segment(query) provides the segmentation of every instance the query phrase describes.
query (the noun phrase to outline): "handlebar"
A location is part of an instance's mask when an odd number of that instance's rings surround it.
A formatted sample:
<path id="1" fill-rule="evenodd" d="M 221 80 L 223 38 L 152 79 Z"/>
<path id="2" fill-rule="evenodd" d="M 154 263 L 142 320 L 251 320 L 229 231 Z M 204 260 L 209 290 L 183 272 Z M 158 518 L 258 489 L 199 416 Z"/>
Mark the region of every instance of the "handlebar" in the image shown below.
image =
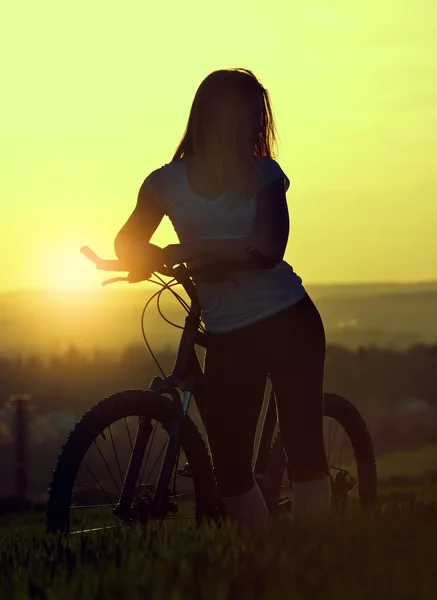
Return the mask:
<path id="1" fill-rule="evenodd" d="M 175 279 L 182 285 L 193 303 L 199 304 L 194 284 L 190 278 L 192 274 L 185 265 L 181 264 L 176 267 L 172 268 L 163 265 L 153 271 Z M 99 270 L 114 271 L 129 271 L 129 268 L 120 260 L 101 259 L 97 254 L 88 247 L 84 245 L 80 250 L 81 253 L 94 263 Z M 102 286 L 119 281 L 127 281 L 130 283 L 136 283 L 150 278 L 151 273 L 142 273 L 130 271 L 127 277 L 118 277 L 111 279 L 102 282 Z"/>
<path id="2" fill-rule="evenodd" d="M 174 268 L 170 268 L 165 265 L 160 266 L 159 269 L 155 269 L 154 272 L 176 279 L 184 288 L 191 300 L 195 311 L 200 311 L 200 307 L 196 292 L 195 286 L 190 277 L 192 274 L 183 263 Z M 101 258 L 87 246 L 82 246 L 81 253 L 94 263 L 99 270 L 104 271 L 129 271 L 129 268 L 120 260 L 109 260 Z M 128 277 L 116 277 L 102 282 L 102 286 L 119 281 L 127 281 L 130 283 L 136 283 L 149 279 L 152 273 L 138 273 L 130 271 Z"/>
<path id="3" fill-rule="evenodd" d="M 265 269 L 273 268 L 276 265 L 270 261 L 255 249 L 250 258 L 245 260 L 230 262 L 223 261 L 204 264 L 200 267 L 195 269 L 188 269 L 184 264 L 180 264 L 176 267 L 170 268 L 163 264 L 152 271 L 169 277 L 174 278 L 181 283 L 191 298 L 195 297 L 195 287 L 191 277 L 196 275 L 205 281 L 216 281 L 225 278 L 231 270 L 248 268 Z M 122 261 L 118 259 L 102 259 L 93 251 L 87 246 L 83 246 L 80 250 L 81 253 L 94 263 L 99 270 L 112 271 L 129 271 L 128 277 L 118 277 L 102 282 L 102 286 L 119 281 L 127 281 L 130 283 L 135 283 L 147 280 L 151 277 L 152 272 L 141 272 L 132 270 Z"/>
<path id="4" fill-rule="evenodd" d="M 140 273 L 133 271 L 122 261 L 118 259 L 102 259 L 92 250 L 87 245 L 80 248 L 80 252 L 90 260 L 95 263 L 97 269 L 108 271 L 129 271 L 129 274 L 127 278 L 119 278 L 116 280 L 127 280 L 132 283 L 142 281 L 150 277 L 151 273 Z M 154 271 L 170 277 L 174 277 L 174 270 L 163 265 Z M 141 279 L 137 278 L 141 276 Z"/>

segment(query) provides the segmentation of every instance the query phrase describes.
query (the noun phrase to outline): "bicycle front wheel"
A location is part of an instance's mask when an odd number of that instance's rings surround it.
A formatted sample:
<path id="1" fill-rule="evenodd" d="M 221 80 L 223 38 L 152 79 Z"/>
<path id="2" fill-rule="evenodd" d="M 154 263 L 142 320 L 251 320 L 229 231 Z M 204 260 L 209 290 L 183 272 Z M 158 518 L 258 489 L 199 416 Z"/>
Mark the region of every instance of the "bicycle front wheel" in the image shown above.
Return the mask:
<path id="1" fill-rule="evenodd" d="M 167 431 L 169 423 L 180 421 L 180 446 L 161 511 L 161 518 L 190 520 L 197 523 L 207 518 L 217 518 L 217 492 L 209 454 L 204 441 L 196 426 L 188 415 L 181 416 L 175 405 L 166 397 L 151 391 L 127 390 L 113 395 L 101 401 L 84 415 L 70 434 L 58 458 L 49 490 L 46 515 L 47 531 L 70 533 L 126 526 L 136 523 L 146 523 L 151 517 L 150 510 L 169 438 Z M 119 501 L 135 442 L 135 438 L 140 418 L 147 423 L 149 434 L 132 496 L 129 500 L 129 518 L 120 519 L 112 513 Z"/>
<path id="2" fill-rule="evenodd" d="M 325 450 L 329 466 L 331 481 L 331 509 L 341 512 L 359 507 L 365 509 L 374 508 L 377 502 L 377 476 L 373 444 L 366 424 L 356 407 L 349 401 L 340 395 L 332 393 L 325 393 L 323 425 Z M 264 479 L 260 480 L 260 486 L 271 514 L 290 512 L 292 503 L 292 475 L 287 464 L 280 433 L 278 433 L 272 445 Z"/>

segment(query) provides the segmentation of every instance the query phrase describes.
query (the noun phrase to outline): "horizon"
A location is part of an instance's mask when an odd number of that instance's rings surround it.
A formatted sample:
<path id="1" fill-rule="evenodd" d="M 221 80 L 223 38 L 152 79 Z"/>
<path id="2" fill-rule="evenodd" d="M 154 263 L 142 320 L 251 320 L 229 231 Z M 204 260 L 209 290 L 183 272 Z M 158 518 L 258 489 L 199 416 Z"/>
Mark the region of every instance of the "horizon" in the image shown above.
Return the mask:
<path id="1" fill-rule="evenodd" d="M 402 280 L 358 281 L 314 282 L 306 282 L 303 286 L 314 287 L 333 287 L 340 286 L 345 287 L 368 286 L 404 286 L 427 285 L 437 285 L 437 278 L 433 279 L 413 280 L 400 281 Z M 15 293 L 38 292 L 46 292 L 51 293 L 68 292 L 77 294 L 81 292 L 102 290 L 106 288 L 99 286 L 91 286 L 77 287 L 62 287 L 56 288 L 48 287 L 20 288 L 0 290 L 0 295 Z M 144 282 L 142 287 L 133 287 L 133 283 L 122 286 L 123 282 L 119 282 L 119 285 L 111 284 L 107 287 L 120 291 L 136 292 L 146 288 L 157 291 L 156 285 L 150 283 Z"/>

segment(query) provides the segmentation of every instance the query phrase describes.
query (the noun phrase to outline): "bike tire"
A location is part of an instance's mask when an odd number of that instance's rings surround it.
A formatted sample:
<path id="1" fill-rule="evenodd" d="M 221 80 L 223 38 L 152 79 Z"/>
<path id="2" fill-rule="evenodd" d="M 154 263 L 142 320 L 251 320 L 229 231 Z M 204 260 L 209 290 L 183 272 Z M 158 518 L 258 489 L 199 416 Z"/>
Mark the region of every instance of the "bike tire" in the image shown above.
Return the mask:
<path id="1" fill-rule="evenodd" d="M 76 476 L 83 459 L 91 445 L 107 427 L 126 417 L 144 416 L 161 423 L 173 421 L 181 418 L 181 410 L 167 397 L 151 391 L 137 390 L 128 390 L 111 395 L 101 401 L 84 414 L 69 435 L 58 457 L 48 492 L 46 508 L 46 532 L 70 532 L 70 514 L 72 494 Z M 188 415 L 184 415 L 181 420 L 180 445 L 186 455 L 192 471 L 195 500 L 195 518 L 197 523 L 208 518 L 217 519 L 217 488 L 208 451 L 201 435 L 194 423 Z"/>
<path id="2" fill-rule="evenodd" d="M 374 508 L 378 500 L 377 472 L 373 444 L 366 423 L 357 409 L 349 400 L 337 394 L 331 393 L 324 393 L 324 417 L 329 417 L 339 422 L 346 432 L 353 449 L 357 466 L 358 478 L 358 494 L 360 507 L 366 510 Z M 259 484 L 269 510 L 270 514 L 276 514 L 278 510 L 282 480 L 287 467 L 285 454 L 282 443 L 280 432 L 278 432 L 272 444 L 269 455 L 265 472 L 260 479 Z"/>

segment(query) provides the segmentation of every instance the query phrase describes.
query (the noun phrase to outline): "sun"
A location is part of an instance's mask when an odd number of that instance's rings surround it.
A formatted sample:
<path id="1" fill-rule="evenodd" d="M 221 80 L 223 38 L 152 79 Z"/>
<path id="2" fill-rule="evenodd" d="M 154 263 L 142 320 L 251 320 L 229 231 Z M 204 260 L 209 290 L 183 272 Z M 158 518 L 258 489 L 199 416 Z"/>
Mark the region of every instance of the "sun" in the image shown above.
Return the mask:
<path id="1" fill-rule="evenodd" d="M 53 289 L 69 289 L 76 290 L 94 288 L 99 287 L 102 279 L 102 271 L 98 271 L 93 263 L 80 253 L 80 249 L 83 244 L 79 242 L 60 245 L 57 249 L 52 247 L 51 252 L 47 253 L 44 268 L 44 279 L 48 288 Z"/>
<path id="2" fill-rule="evenodd" d="M 61 289 L 75 289 L 88 288 L 94 283 L 97 287 L 98 283 L 99 273 L 94 266 L 81 255 L 77 249 L 77 256 L 65 256 L 59 259 L 58 263 L 55 265 L 55 269 L 52 273 L 54 287 Z"/>
<path id="3" fill-rule="evenodd" d="M 101 259 L 117 260 L 111 243 L 100 242 L 96 239 L 87 240 L 90 244 L 84 243 L 83 239 L 75 240 L 51 240 L 45 242 L 41 249 L 42 253 L 41 259 L 34 257 L 35 262 L 38 266 L 38 288 L 54 291 L 70 290 L 75 291 L 95 289 L 102 289 L 101 282 L 118 277 L 124 277 L 128 276 L 128 271 L 107 271 L 97 269 L 95 264 L 80 252 L 81 247 L 88 245 Z M 156 289 L 153 285 L 144 282 L 144 285 Z M 122 289 L 128 289 L 129 285 L 124 285 Z"/>

